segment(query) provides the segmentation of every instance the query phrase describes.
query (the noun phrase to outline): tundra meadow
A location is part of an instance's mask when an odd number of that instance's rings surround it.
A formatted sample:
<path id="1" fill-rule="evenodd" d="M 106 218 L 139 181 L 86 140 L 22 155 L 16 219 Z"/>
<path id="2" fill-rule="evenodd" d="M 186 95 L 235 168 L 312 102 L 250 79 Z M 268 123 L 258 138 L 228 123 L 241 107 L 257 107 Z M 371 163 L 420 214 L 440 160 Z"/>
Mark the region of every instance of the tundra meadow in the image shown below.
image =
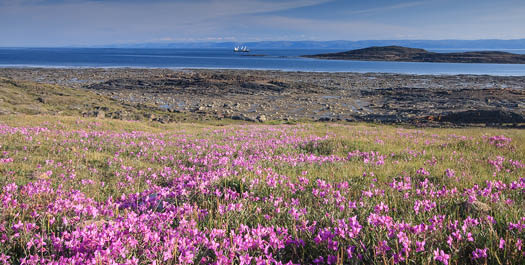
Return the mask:
<path id="1" fill-rule="evenodd" d="M 0 118 L 0 264 L 430 264 L 525 264 L 525 135 L 522 130 L 477 128 L 459 129 L 418 129 L 356 124 L 301 123 L 289 125 L 217 124 L 163 124 L 69 117 L 11 115 Z"/>

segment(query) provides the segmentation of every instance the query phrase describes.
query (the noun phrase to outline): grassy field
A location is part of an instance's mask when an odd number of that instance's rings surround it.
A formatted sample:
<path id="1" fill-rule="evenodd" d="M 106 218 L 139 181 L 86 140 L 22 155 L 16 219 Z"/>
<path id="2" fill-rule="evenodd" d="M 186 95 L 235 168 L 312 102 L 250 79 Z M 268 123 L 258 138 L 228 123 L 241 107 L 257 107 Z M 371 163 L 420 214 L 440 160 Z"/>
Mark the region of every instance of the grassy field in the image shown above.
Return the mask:
<path id="1" fill-rule="evenodd" d="M 316 123 L 285 125 L 158 123 L 37 115 L 2 115 L 0 122 L 0 264 L 172 264 L 525 264 L 525 135 L 524 130 L 475 128 L 463 129 L 411 129 L 360 124 L 351 125 Z"/>

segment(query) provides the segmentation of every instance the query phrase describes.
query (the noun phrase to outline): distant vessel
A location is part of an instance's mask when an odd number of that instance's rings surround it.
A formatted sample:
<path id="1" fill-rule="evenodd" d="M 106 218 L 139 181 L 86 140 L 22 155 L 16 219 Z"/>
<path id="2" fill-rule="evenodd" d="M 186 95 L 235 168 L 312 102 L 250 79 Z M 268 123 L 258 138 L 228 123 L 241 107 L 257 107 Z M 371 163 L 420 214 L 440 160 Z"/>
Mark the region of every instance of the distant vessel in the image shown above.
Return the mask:
<path id="1" fill-rule="evenodd" d="M 234 52 L 247 52 L 251 51 L 246 47 L 248 46 L 237 46 L 235 47 L 234 48 Z"/>

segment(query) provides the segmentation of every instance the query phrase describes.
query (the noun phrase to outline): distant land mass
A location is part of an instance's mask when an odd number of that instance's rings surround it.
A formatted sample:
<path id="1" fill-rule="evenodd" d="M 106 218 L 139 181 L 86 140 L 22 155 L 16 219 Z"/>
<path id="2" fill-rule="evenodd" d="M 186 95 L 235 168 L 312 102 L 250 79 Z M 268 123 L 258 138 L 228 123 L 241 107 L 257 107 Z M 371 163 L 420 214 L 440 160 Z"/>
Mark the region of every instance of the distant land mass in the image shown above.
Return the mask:
<path id="1" fill-rule="evenodd" d="M 349 41 L 345 40 L 323 41 L 269 41 L 247 42 L 157 42 L 124 44 L 116 44 L 92 46 L 98 48 L 202 48 L 220 48 L 231 49 L 236 46 L 242 45 L 247 46 L 251 49 L 333 49 L 345 50 L 357 49 L 375 46 L 401 46 L 414 48 L 435 49 L 473 49 L 478 50 L 521 49 L 525 49 L 525 39 L 514 39 L 510 40 L 492 39 L 485 39 L 481 40 L 371 40 Z"/>
<path id="2" fill-rule="evenodd" d="M 525 64 L 525 55 L 498 51 L 481 51 L 463 52 L 443 53 L 431 52 L 423 49 L 415 48 L 410 48 L 398 46 L 376 46 L 366 48 L 334 53 L 329 53 L 313 55 L 306 55 L 303 57 L 323 59 L 350 60 L 373 61 L 387 61 L 410 62 L 428 62 L 451 63 L 488 63 L 511 64 Z"/>

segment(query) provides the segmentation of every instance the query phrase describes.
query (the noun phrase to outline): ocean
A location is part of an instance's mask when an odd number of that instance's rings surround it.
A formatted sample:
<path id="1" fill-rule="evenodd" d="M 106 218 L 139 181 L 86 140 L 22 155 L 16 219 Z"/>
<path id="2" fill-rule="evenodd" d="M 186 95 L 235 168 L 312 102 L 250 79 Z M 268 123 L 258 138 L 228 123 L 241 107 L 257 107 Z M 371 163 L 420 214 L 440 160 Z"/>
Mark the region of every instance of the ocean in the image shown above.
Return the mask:
<path id="1" fill-rule="evenodd" d="M 269 49 L 253 50 L 247 54 L 236 53 L 228 49 L 141 49 L 119 48 L 0 48 L 0 67 L 47 67 L 51 68 L 94 67 L 108 68 L 119 67 L 141 68 L 202 69 L 242 69 L 321 72 L 357 72 L 364 73 L 368 72 L 381 73 L 448 75 L 466 74 L 506 76 L 525 76 L 525 64 L 476 64 L 442 63 L 392 62 L 324 60 L 298 57 L 303 55 L 342 51 L 331 49 Z M 508 50 L 509 52 L 525 54 L 525 49 L 521 50 Z M 439 52 L 465 51 L 457 49 L 453 50 L 433 50 Z"/>

